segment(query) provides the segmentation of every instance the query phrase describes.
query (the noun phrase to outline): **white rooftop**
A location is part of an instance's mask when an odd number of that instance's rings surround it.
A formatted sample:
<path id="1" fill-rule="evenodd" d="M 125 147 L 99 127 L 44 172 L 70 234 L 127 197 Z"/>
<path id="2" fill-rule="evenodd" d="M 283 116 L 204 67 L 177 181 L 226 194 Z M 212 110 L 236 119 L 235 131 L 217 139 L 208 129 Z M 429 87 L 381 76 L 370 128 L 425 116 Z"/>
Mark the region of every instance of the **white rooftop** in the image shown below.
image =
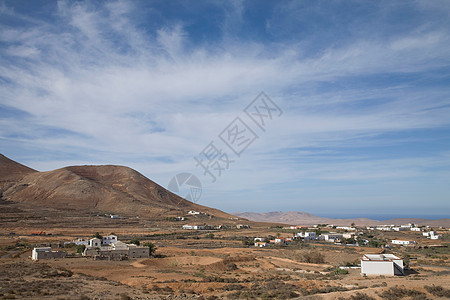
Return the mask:
<path id="1" fill-rule="evenodd" d="M 399 260 L 400 258 L 392 254 L 365 254 L 362 258 L 362 260 L 369 261 L 384 261 Z"/>

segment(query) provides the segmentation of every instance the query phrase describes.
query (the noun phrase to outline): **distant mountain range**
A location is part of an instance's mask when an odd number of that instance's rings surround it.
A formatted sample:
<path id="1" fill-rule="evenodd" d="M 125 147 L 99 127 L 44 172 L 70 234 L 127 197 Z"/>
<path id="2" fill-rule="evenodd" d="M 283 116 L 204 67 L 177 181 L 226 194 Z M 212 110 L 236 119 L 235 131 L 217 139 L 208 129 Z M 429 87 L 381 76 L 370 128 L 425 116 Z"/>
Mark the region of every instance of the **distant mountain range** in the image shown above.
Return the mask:
<path id="1" fill-rule="evenodd" d="M 42 208 L 49 208 L 61 211 L 93 211 L 106 212 L 128 216 L 136 216 L 150 218 L 184 214 L 190 210 L 200 211 L 219 218 L 229 218 L 233 216 L 219 210 L 199 205 L 186 200 L 160 186 L 136 171 L 128 167 L 112 165 L 91 166 L 72 166 L 46 172 L 39 172 L 12 160 L 0 154 L 0 201 L 11 201 L 38 210 Z"/>
<path id="2" fill-rule="evenodd" d="M 366 218 L 338 219 L 320 217 L 306 212 L 291 211 L 287 212 L 276 211 L 274 212 L 261 213 L 249 212 L 241 212 L 231 213 L 234 215 L 241 218 L 245 218 L 252 221 L 261 222 L 277 223 L 293 225 L 303 225 L 326 224 L 331 224 L 343 226 L 350 226 L 353 222 L 357 226 L 367 226 L 389 224 L 403 224 L 412 223 L 420 225 L 441 226 L 450 227 L 450 219 L 431 220 L 420 218 L 399 218 L 382 221 L 373 220 Z"/>

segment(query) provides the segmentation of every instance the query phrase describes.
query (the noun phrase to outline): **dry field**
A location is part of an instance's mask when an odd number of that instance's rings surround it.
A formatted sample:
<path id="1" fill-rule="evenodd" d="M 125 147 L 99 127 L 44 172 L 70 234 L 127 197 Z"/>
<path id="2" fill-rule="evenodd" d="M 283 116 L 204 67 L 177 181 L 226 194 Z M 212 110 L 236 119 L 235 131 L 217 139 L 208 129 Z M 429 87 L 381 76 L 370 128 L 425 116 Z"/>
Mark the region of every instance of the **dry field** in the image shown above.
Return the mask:
<path id="1" fill-rule="evenodd" d="M 351 269 L 347 275 L 335 267 L 357 262 L 363 253 L 379 253 L 381 248 L 349 247 L 315 243 L 301 243 L 284 247 L 256 248 L 244 244 L 250 237 L 289 234 L 262 224 L 246 230 L 213 231 L 214 237 L 207 232 L 183 231 L 170 224 L 162 224 L 156 229 L 142 226 L 115 227 L 110 224 L 89 228 L 46 227 L 46 232 L 52 232 L 52 236 L 29 236 L 35 227 L 16 228 L 14 236 L 7 234 L 13 229 L 2 227 L 0 239 L 0 299 L 159 299 L 195 298 L 200 299 L 340 299 L 430 299 L 450 297 L 450 273 L 448 248 L 442 248 L 437 252 L 431 254 L 422 249 L 412 251 L 398 248 L 395 253 L 412 257 L 410 275 L 398 277 L 361 277 L 358 269 Z M 143 242 L 149 241 L 157 245 L 156 257 L 123 261 L 95 261 L 91 259 L 80 257 L 32 262 L 30 246 L 56 244 L 62 241 L 69 241 L 77 237 L 88 237 L 97 231 L 104 234 L 114 232 L 124 241 L 136 236 Z M 75 249 L 65 249 L 74 253 Z"/>

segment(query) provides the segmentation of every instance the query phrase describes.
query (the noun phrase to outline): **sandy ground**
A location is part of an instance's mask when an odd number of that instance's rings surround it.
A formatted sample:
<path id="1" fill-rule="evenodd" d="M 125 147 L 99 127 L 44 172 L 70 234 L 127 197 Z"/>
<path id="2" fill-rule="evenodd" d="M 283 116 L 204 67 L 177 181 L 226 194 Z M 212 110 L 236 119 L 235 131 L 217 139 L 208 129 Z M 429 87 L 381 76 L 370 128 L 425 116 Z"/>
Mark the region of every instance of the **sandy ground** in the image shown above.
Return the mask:
<path id="1" fill-rule="evenodd" d="M 425 290 L 425 286 L 435 285 L 450 288 L 449 251 L 444 249 L 431 255 L 424 252 L 410 253 L 417 259 L 411 262 L 413 270 L 408 276 L 394 277 L 360 277 L 360 269 L 351 269 L 349 274 L 334 274 L 335 267 L 355 262 L 365 253 L 380 253 L 381 248 L 347 247 L 322 243 L 305 244 L 300 247 L 281 247 L 259 248 L 243 245 L 242 237 L 277 235 L 276 231 L 267 227 L 238 231 L 213 232 L 216 238 L 205 238 L 206 232 L 177 237 L 184 232 L 178 229 L 162 228 L 155 229 L 127 227 L 67 228 L 44 228 L 52 236 L 30 236 L 36 228 L 15 228 L 15 235 L 8 235 L 12 228 L 3 228 L 0 237 L 0 272 L 3 276 L 0 282 L 0 299 L 9 297 L 24 298 L 73 299 L 74 295 L 100 299 L 160 299 L 195 298 L 211 299 L 215 297 L 236 299 L 247 298 L 291 298 L 330 299 L 347 298 L 362 293 L 381 300 L 383 293 L 396 286 L 424 294 L 427 299 L 437 298 Z M 53 245 L 79 237 L 88 237 L 97 231 L 106 234 L 113 232 L 123 239 L 138 236 L 142 242 L 150 241 L 157 245 L 158 257 L 121 261 L 98 261 L 83 257 L 31 262 L 30 245 Z M 306 263 L 302 258 L 307 251 L 319 252 L 324 259 L 323 263 Z M 68 276 L 47 277 L 46 272 L 66 274 L 62 270 L 67 270 L 74 275 Z M 429 264 L 440 264 L 441 267 L 424 267 L 425 262 Z M 400 256 L 409 249 L 394 249 Z M 66 294 L 56 292 L 62 286 Z M 52 279 L 61 286 L 52 285 Z M 33 283 L 42 283 L 43 289 Z M 19 290 L 14 294 L 10 293 L 15 290 Z M 49 271 L 41 272 L 42 268 Z"/>

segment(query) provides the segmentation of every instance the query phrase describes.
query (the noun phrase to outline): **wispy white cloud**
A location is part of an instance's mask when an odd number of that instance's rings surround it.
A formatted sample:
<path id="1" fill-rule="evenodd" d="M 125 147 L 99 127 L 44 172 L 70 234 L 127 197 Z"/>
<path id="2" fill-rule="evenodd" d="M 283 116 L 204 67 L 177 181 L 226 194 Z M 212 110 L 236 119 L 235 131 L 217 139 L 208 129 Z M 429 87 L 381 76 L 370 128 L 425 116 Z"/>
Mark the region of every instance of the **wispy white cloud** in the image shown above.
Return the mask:
<path id="1" fill-rule="evenodd" d="M 422 81 L 433 81 L 432 76 L 439 76 L 437 69 L 448 68 L 450 61 L 448 51 L 450 47 L 449 30 L 426 22 L 412 30 L 369 38 L 356 34 L 343 43 L 324 42 L 313 54 L 305 50 L 305 42 L 300 39 L 282 39 L 274 41 L 244 40 L 234 34 L 244 26 L 246 3 L 238 1 L 224 7 L 224 19 L 219 21 L 223 39 L 210 44 L 193 44 L 193 34 L 184 20 L 170 21 L 151 28 L 139 27 L 133 17 L 139 9 L 132 2 L 114 1 L 101 6 L 94 3 L 58 1 L 53 21 L 35 20 L 33 26 L 1 24 L 0 40 L 8 46 L 0 48 L 1 104 L 27 113 L 26 118 L 1 120 L 0 137 L 9 141 L 13 139 L 44 150 L 49 149 L 70 153 L 75 158 L 32 162 L 34 167 L 45 169 L 72 162 L 131 164 L 122 156 L 129 156 L 129 161 L 140 160 L 132 166 L 161 183 L 180 171 L 197 171 L 192 157 L 204 148 L 263 89 L 286 111 L 251 148 L 257 159 L 250 155 L 241 159 L 230 171 L 235 175 L 224 181 L 219 190 L 250 187 L 259 188 L 264 185 L 310 179 L 345 181 L 406 179 L 426 174 L 422 162 L 434 164 L 436 153 L 431 151 L 426 158 L 388 159 L 382 161 L 359 157 L 341 162 L 321 163 L 315 160 L 310 164 L 292 154 L 290 149 L 310 147 L 322 148 L 339 147 L 350 142 L 355 147 L 377 142 L 373 139 L 387 133 L 408 131 L 414 129 L 435 129 L 449 126 L 450 101 L 448 88 L 429 86 L 416 88 L 416 79 L 398 79 L 402 76 L 418 77 Z M 30 19 L 2 3 L 0 13 Z M 363 77 L 371 77 L 372 85 L 364 82 Z M 280 160 L 284 150 L 288 159 Z M 439 156 L 444 165 L 449 161 Z M 321 5 L 314 9 L 320 14 Z M 88 152 L 85 157 L 78 149 Z M 442 79 L 449 75 L 444 71 Z M 421 2 L 412 5 L 427 5 Z"/>

